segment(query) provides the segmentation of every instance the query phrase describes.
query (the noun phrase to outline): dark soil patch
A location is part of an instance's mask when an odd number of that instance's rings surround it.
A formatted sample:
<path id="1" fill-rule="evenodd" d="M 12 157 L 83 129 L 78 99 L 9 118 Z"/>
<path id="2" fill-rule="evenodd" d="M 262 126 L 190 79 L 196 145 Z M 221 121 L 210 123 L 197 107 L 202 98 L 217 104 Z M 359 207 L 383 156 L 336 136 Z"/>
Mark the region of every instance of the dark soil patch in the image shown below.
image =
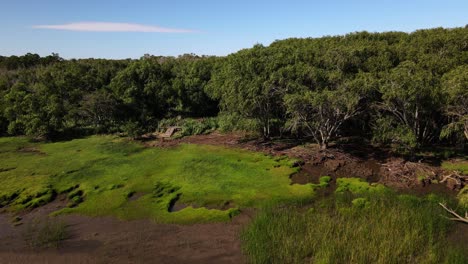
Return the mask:
<path id="1" fill-rule="evenodd" d="M 446 175 L 450 175 L 450 172 L 423 162 L 412 162 L 396 157 L 384 159 L 374 159 L 374 157 L 382 158 L 384 154 L 367 155 L 363 158 L 358 155 L 353 155 L 336 148 L 323 151 L 310 152 L 309 156 L 299 172 L 291 176 L 291 183 L 295 184 L 318 183 L 321 176 L 331 176 L 334 182 L 339 178 L 347 177 L 362 178 L 371 183 L 375 182 L 380 183 L 395 189 L 401 193 L 420 195 L 426 195 L 432 193 L 444 196 L 453 197 L 457 194 L 457 191 L 463 187 L 465 183 L 463 180 L 457 182 L 451 179 L 443 181 L 443 179 Z M 330 192 L 325 188 L 325 192 Z"/>
<path id="2" fill-rule="evenodd" d="M 208 205 L 202 206 L 195 204 L 188 204 L 182 203 L 178 201 L 175 201 L 175 203 L 171 204 L 169 208 L 169 212 L 175 212 L 180 211 L 188 207 L 196 208 L 200 208 L 203 207 L 209 209 L 223 210 L 228 210 L 236 207 L 232 202 L 228 201 L 224 203 L 221 205 Z"/>
<path id="3" fill-rule="evenodd" d="M 368 144 L 339 144 L 334 148 L 339 150 L 358 158 L 367 160 L 371 159 L 376 161 L 383 162 L 393 155 L 389 149 L 383 148 L 378 148 Z"/>
<path id="4" fill-rule="evenodd" d="M 148 141 L 144 141 L 144 145 L 152 147 L 173 147 L 183 143 L 197 144 L 216 145 L 235 146 L 239 144 L 239 141 L 245 137 L 245 133 L 232 133 L 224 134 L 217 132 L 205 135 L 199 135 L 189 136 L 178 139 L 169 138 L 152 140 Z"/>
<path id="5" fill-rule="evenodd" d="M 216 205 L 212 204 L 203 206 L 208 209 L 226 210 L 237 207 L 235 205 L 235 204 L 230 201 L 226 201 L 221 205 Z"/>
<path id="6" fill-rule="evenodd" d="M 175 212 L 180 211 L 186 208 L 192 206 L 193 208 L 193 205 L 181 203 L 182 202 L 177 202 L 173 204 L 169 207 L 169 212 Z"/>
<path id="7" fill-rule="evenodd" d="M 247 209 L 227 223 L 221 223 L 186 225 L 157 224 L 149 220 L 127 221 L 121 221 L 112 217 L 102 217 L 96 218 L 74 215 L 67 215 L 55 217 L 58 221 L 63 221 L 67 224 L 70 235 L 57 249 L 49 249 L 33 250 L 26 245 L 21 235 L 23 226 L 14 227 L 9 220 L 10 216 L 0 213 L 0 263 L 214 263 L 246 263 L 241 251 L 239 234 L 245 224 L 249 222 L 256 212 Z M 37 211 L 34 217 L 47 217 L 46 211 Z M 23 215 L 25 222 L 33 218 L 33 215 Z"/>
<path id="8" fill-rule="evenodd" d="M 139 199 L 140 198 L 145 195 L 145 193 L 137 192 L 135 193 L 130 193 L 128 199 L 130 201 L 135 201 Z"/>
<path id="9" fill-rule="evenodd" d="M 177 194 L 175 198 L 174 196 L 174 198 L 170 200 L 168 207 L 168 212 L 174 212 L 174 209 L 173 209 L 175 205 L 180 198 L 181 194 Z"/>
<path id="10" fill-rule="evenodd" d="M 369 182 L 377 182 L 380 180 L 381 166 L 376 160 L 366 160 L 368 161 L 347 157 L 340 153 L 339 155 L 328 153 L 318 153 L 302 166 L 299 172 L 291 176 L 291 182 L 299 184 L 314 183 L 319 183 L 319 178 L 323 176 L 330 176 L 334 179 L 341 177 L 363 178 Z"/>
<path id="11" fill-rule="evenodd" d="M 301 166 L 301 170 L 297 173 L 291 175 L 291 184 L 304 184 L 311 183 L 318 184 L 319 182 L 319 178 L 323 176 L 331 176 L 331 171 L 327 169 L 323 166 L 317 165 L 313 165 L 309 163 L 307 163 Z"/>
<path id="12" fill-rule="evenodd" d="M 468 177 L 449 171 L 443 169 L 439 167 L 435 167 L 429 164 L 421 162 L 415 162 L 407 161 L 401 158 L 390 158 L 382 166 L 383 168 L 381 181 L 387 185 L 397 189 L 417 189 L 420 187 L 430 187 L 433 182 L 439 182 L 446 186 L 446 188 L 453 191 L 457 191 L 463 188 L 466 183 L 465 181 Z"/>
<path id="13" fill-rule="evenodd" d="M 45 153 L 40 151 L 39 149 L 32 147 L 23 147 L 25 148 L 20 148 L 16 151 L 18 152 L 25 153 L 29 153 L 41 155 L 46 155 Z"/>
<path id="14" fill-rule="evenodd" d="M 3 172 L 11 171 L 12 170 L 16 169 L 16 167 L 10 167 L 6 168 L 0 168 L 0 173 Z"/>
<path id="15" fill-rule="evenodd" d="M 460 248 L 466 253 L 468 252 L 468 224 L 463 223 L 459 222 L 454 222 L 454 225 L 451 232 L 449 233 L 448 237 L 448 241 L 450 245 L 454 245 Z"/>
<path id="16" fill-rule="evenodd" d="M 442 184 L 432 183 L 434 184 L 430 184 L 422 185 L 423 184 L 413 186 L 410 188 L 396 188 L 397 192 L 403 194 L 408 194 L 420 196 L 425 196 L 431 194 L 436 194 L 443 197 L 450 197 L 452 198 L 456 196 L 457 192 L 455 192 L 447 187 L 446 185 Z"/>

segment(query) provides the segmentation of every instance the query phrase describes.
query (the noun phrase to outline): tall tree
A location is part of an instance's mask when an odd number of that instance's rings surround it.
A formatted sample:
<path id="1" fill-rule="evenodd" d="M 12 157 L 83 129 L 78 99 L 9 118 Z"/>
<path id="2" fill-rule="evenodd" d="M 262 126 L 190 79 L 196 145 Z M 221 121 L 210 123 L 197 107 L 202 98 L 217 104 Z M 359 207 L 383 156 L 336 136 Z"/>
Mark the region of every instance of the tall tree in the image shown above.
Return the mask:
<path id="1" fill-rule="evenodd" d="M 183 116 L 200 117 L 212 116 L 218 114 L 217 101 L 212 99 L 206 94 L 205 89 L 208 83 L 211 79 L 212 71 L 217 59 L 214 57 L 202 57 L 185 55 L 178 58 L 172 70 L 173 72 L 172 84 L 173 94 L 176 104 L 171 111 L 175 114 Z"/>
<path id="2" fill-rule="evenodd" d="M 272 75 L 282 62 L 274 59 L 272 52 L 261 45 L 255 45 L 252 49 L 244 50 L 229 56 L 223 62 L 214 75 L 207 89 L 207 90 L 212 97 L 220 100 L 220 104 L 221 110 L 230 113 L 234 113 L 244 118 L 249 118 L 255 120 L 262 136 L 266 139 L 271 136 L 271 130 L 273 123 L 281 112 L 283 88 L 271 80 Z"/>
<path id="3" fill-rule="evenodd" d="M 415 63 L 411 61 L 405 61 L 390 71 L 390 73 L 384 77 L 380 90 L 382 97 L 382 101 L 377 103 L 377 107 L 392 116 L 394 121 L 400 127 L 402 126 L 411 132 L 411 136 L 420 145 L 431 142 L 437 134 L 437 126 L 438 116 L 442 103 L 442 96 L 440 87 L 430 71 L 422 69 Z"/>
<path id="4" fill-rule="evenodd" d="M 125 119 L 129 121 L 138 123 L 140 126 L 144 126 L 149 128 L 156 125 L 158 119 L 165 116 L 172 103 L 171 85 L 170 81 L 171 77 L 170 69 L 166 69 L 159 63 L 151 58 L 137 60 L 131 64 L 125 69 L 119 72 L 112 80 L 110 86 L 115 95 L 122 100 L 125 108 Z"/>
<path id="5" fill-rule="evenodd" d="M 98 90 L 98 91 L 85 95 L 82 100 L 80 104 L 79 114 L 80 114 L 85 124 L 89 124 L 93 127 L 95 132 L 98 133 L 109 132 L 111 128 L 116 126 L 117 120 L 117 116 L 119 105 L 118 101 L 113 94 L 108 92 L 104 90 Z"/>
<path id="6" fill-rule="evenodd" d="M 458 132 L 464 134 L 465 138 L 468 139 L 468 65 L 463 65 L 455 69 L 444 75 L 442 84 L 445 92 L 447 95 L 448 101 L 445 108 L 446 113 L 450 119 L 450 123 L 443 128 L 441 135 L 443 138 Z"/>

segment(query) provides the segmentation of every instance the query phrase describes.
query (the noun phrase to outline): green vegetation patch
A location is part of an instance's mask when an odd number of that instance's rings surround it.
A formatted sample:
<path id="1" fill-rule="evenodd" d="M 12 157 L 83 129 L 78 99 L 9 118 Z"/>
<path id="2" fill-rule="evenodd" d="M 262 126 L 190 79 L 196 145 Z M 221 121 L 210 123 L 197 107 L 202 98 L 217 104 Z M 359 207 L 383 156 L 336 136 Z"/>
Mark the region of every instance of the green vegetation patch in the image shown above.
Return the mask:
<path id="1" fill-rule="evenodd" d="M 457 198 L 459 199 L 459 203 L 461 207 L 462 207 L 466 210 L 468 210 L 468 186 L 466 186 L 458 193 Z"/>
<path id="2" fill-rule="evenodd" d="M 468 175 L 468 161 L 464 160 L 461 160 L 457 161 L 446 161 L 442 163 L 442 168 L 448 170 L 452 170 L 462 174 Z M 460 206 L 465 209 L 468 209 L 468 188 L 466 185 L 459 193 L 457 196 L 458 197 Z"/>
<path id="3" fill-rule="evenodd" d="M 444 213 L 433 197 L 421 198 L 410 196 L 399 198 L 396 194 L 387 192 L 383 194 L 369 193 L 360 197 L 346 193 L 339 193 L 327 200 L 319 201 L 310 209 L 305 212 L 300 207 L 290 206 L 273 207 L 262 210 L 246 230 L 242 233 L 243 249 L 251 263 L 467 263 L 466 255 L 454 245 L 448 244 L 447 235 L 450 229 L 450 221 L 443 217 Z"/>
<path id="4" fill-rule="evenodd" d="M 244 207 L 261 207 L 265 202 L 304 199 L 313 197 L 313 189 L 308 185 L 291 185 L 289 177 L 297 168 L 291 168 L 291 159 L 278 159 L 258 153 L 215 146 L 195 145 L 187 144 L 172 148 L 147 148 L 126 139 L 109 136 L 94 136 L 88 138 L 56 143 L 32 143 L 24 138 L 0 138 L 0 168 L 14 168 L 0 172 L 0 207 L 8 206 L 8 210 L 16 211 L 39 206 L 51 201 L 56 195 L 66 195 L 69 201 L 68 207 L 56 213 L 79 213 L 92 216 L 113 215 L 123 219 L 153 218 L 157 221 L 183 223 L 227 220 Z M 182 203 L 190 206 L 176 212 L 171 212 L 171 206 L 176 203 Z M 227 210 L 208 209 L 204 207 L 220 208 L 228 201 L 232 208 Z"/>
<path id="5" fill-rule="evenodd" d="M 332 179 L 330 176 L 323 176 L 319 178 L 319 184 L 315 184 L 316 187 L 325 187 L 329 186 L 330 183 Z"/>
<path id="6" fill-rule="evenodd" d="M 337 181 L 337 186 L 336 193 L 342 193 L 348 191 L 355 194 L 374 193 L 383 193 L 389 191 L 389 189 L 384 186 L 380 184 L 370 184 L 363 179 L 359 178 L 338 178 Z"/>
<path id="7" fill-rule="evenodd" d="M 468 174 L 468 161 L 466 160 L 462 160 L 464 161 L 446 161 L 442 163 L 442 168 L 449 170 L 452 170 L 457 171 L 463 174 Z"/>

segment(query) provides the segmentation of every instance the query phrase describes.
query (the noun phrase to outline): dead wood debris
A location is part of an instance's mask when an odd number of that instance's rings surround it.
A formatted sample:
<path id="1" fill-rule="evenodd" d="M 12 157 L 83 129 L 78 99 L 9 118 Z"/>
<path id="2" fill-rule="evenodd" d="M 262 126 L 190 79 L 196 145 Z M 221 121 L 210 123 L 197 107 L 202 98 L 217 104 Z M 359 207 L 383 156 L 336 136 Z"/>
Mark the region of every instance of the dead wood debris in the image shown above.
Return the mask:
<path id="1" fill-rule="evenodd" d="M 445 205 L 441 203 L 438 204 L 453 216 L 452 218 L 449 218 L 450 220 L 462 222 L 468 224 L 468 212 L 465 212 L 465 216 L 463 217 L 458 214 L 453 210 L 449 208 Z"/>
<path id="2" fill-rule="evenodd" d="M 455 171 L 449 171 L 420 162 L 411 162 L 396 158 L 382 164 L 383 169 L 382 182 L 389 183 L 392 185 L 399 187 L 411 187 L 419 184 L 423 186 L 436 182 L 446 184 L 449 189 L 456 190 L 460 190 L 465 186 L 468 179 L 468 176 L 459 173 Z"/>

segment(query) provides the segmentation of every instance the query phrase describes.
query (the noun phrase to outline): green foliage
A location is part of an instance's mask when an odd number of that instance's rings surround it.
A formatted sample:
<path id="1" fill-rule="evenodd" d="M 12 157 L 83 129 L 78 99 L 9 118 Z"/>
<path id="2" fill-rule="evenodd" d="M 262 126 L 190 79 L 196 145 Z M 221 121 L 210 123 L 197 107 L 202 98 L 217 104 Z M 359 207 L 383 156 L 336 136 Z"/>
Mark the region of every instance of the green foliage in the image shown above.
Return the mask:
<path id="1" fill-rule="evenodd" d="M 291 95 L 285 97 L 285 103 L 289 117 L 287 125 L 293 132 L 303 131 L 307 134 L 313 136 L 316 141 L 322 148 L 326 148 L 331 139 L 336 136 L 343 122 L 355 116 L 358 112 L 358 106 L 360 99 L 359 95 L 349 91 L 339 90 L 332 91 L 330 90 L 323 90 L 319 91 L 308 91 Z"/>
<path id="2" fill-rule="evenodd" d="M 220 113 L 219 128 L 224 131 L 245 130 L 262 135 L 266 139 L 284 135 L 300 137 L 312 136 L 325 148 L 329 142 L 342 136 L 363 136 L 373 138 L 375 142 L 401 144 L 404 152 L 437 143 L 465 144 L 467 135 L 467 77 L 468 52 L 466 48 L 468 28 L 437 28 L 410 33 L 394 32 L 378 33 L 360 32 L 345 35 L 275 41 L 269 46 L 256 45 L 224 57 L 202 56 L 187 54 L 178 57 L 144 56 L 137 60 L 63 60 L 56 54 L 44 57 L 29 53 L 23 56 L 0 57 L 0 134 L 27 135 L 39 138 L 56 139 L 73 134 L 125 132 L 133 137 L 145 132 L 153 132 L 162 119 L 213 117 Z M 194 128 L 188 134 L 199 133 L 202 128 Z"/>
<path id="3" fill-rule="evenodd" d="M 0 94 L 3 98 L 0 102 L 0 133 L 7 132 L 12 135 L 28 135 L 39 137 L 55 138 L 72 130 L 90 130 L 96 133 L 123 131 L 135 137 L 140 133 L 153 130 L 159 119 L 176 115 L 189 116 L 214 116 L 217 112 L 217 102 L 209 98 L 203 90 L 210 78 L 213 66 L 217 58 L 212 57 L 186 56 L 176 58 L 145 57 L 137 61 L 91 60 L 82 60 L 58 61 L 44 66 L 26 67 L 0 74 Z"/>
<path id="4" fill-rule="evenodd" d="M 111 104 L 105 106 L 109 108 L 102 108 L 104 104 L 109 104 L 109 99 L 98 106 L 94 93 L 97 89 L 106 86 L 116 71 L 125 66 L 125 62 L 96 60 L 77 60 L 57 62 L 48 66 L 22 70 L 7 76 L 9 86 L 2 100 L 0 110 L 3 110 L 3 115 L 8 121 L 8 132 L 13 135 L 24 134 L 36 137 L 48 137 L 52 138 L 70 129 L 85 128 L 96 122 L 96 118 L 112 115 L 109 111 L 114 109 Z M 94 113 L 94 118 L 91 118 L 91 113 Z M 96 109 L 102 107 L 101 111 Z"/>
<path id="5" fill-rule="evenodd" d="M 459 132 L 464 135 L 465 139 L 468 139 L 468 70 L 468 66 L 462 65 L 444 75 L 442 79 L 444 90 L 448 99 L 448 103 L 445 109 L 447 114 L 451 120 L 449 124 L 444 127 L 441 134 L 441 138 L 446 138 L 451 135 Z"/>
<path id="6" fill-rule="evenodd" d="M 260 129 L 259 125 L 254 119 L 244 118 L 239 115 L 234 113 L 230 114 L 223 114 L 223 113 L 218 116 L 218 121 L 219 129 L 224 132 L 237 131 L 259 131 Z"/>
<path id="7" fill-rule="evenodd" d="M 142 135 L 144 132 L 144 131 L 141 124 L 137 121 L 126 121 L 121 127 L 121 129 L 127 136 L 132 138 L 135 139 Z"/>
<path id="8" fill-rule="evenodd" d="M 447 243 L 446 236 L 449 230 L 449 221 L 441 216 L 444 212 L 436 202 L 426 199 L 413 197 L 414 203 L 403 203 L 393 194 L 374 194 L 363 197 L 335 198 L 316 203 L 313 208 L 305 212 L 293 206 L 285 206 L 268 208 L 261 211 L 241 236 L 243 243 L 243 248 L 251 263 L 416 263 L 462 263 L 467 262 L 467 257 L 462 251 Z"/>
<path id="9" fill-rule="evenodd" d="M 217 101 L 210 99 L 204 90 L 208 83 L 211 79 L 214 66 L 218 58 L 212 57 L 205 57 L 201 58 L 193 55 L 185 55 L 178 58 L 172 70 L 173 74 L 172 83 L 173 94 L 172 96 L 175 104 L 172 108 L 171 111 L 180 115 L 194 117 L 203 117 L 216 115 L 218 111 Z"/>
<path id="10" fill-rule="evenodd" d="M 332 178 L 329 176 L 323 176 L 319 178 L 319 183 L 317 184 L 309 184 L 313 187 L 315 187 L 322 188 L 327 187 L 329 186 L 331 181 L 332 181 Z"/>
<path id="11" fill-rule="evenodd" d="M 383 79 L 383 84 L 379 90 L 382 95 L 382 102 L 377 103 L 377 107 L 390 114 L 394 121 L 397 125 L 395 129 L 391 130 L 391 134 L 399 136 L 404 141 L 412 141 L 411 137 L 415 137 L 416 143 L 421 144 L 427 143 L 433 140 L 437 128 L 435 124 L 437 115 L 443 104 L 443 99 L 440 87 L 431 72 L 422 68 L 421 66 L 412 61 L 404 61 L 394 68 Z"/>
<path id="12" fill-rule="evenodd" d="M 133 62 L 125 69 L 119 72 L 112 80 L 110 86 L 113 92 L 123 101 L 125 108 L 125 112 L 126 118 L 135 124 L 139 121 L 139 126 L 149 126 L 154 125 L 155 119 L 163 117 L 166 110 L 169 106 L 169 100 L 171 96 L 170 85 L 170 71 L 157 62 L 149 58 Z"/>
<path id="13" fill-rule="evenodd" d="M 37 54 L 28 53 L 22 56 L 16 56 L 4 57 L 0 56 L 0 69 L 15 70 L 21 69 L 30 68 L 42 65 L 47 65 L 52 64 L 63 61 L 63 59 L 57 53 L 53 53 L 45 57 L 41 57 Z"/>
<path id="14" fill-rule="evenodd" d="M 336 180 L 337 184 L 337 188 L 335 192 L 337 193 L 341 193 L 349 191 L 350 192 L 354 194 L 378 193 L 384 193 L 390 191 L 386 187 L 380 184 L 370 184 L 364 180 L 360 178 L 339 178 Z"/>
<path id="15" fill-rule="evenodd" d="M 201 120 L 188 119 L 184 122 L 182 126 L 182 130 L 181 134 L 184 136 L 195 135 L 205 134 L 213 131 L 217 129 L 217 123 L 215 118 L 209 118 Z"/>
<path id="16" fill-rule="evenodd" d="M 261 207 L 265 203 L 299 199 L 310 199 L 315 194 L 309 185 L 291 185 L 289 175 L 296 172 L 288 158 L 278 159 L 259 153 L 241 150 L 228 149 L 217 146 L 194 145 L 190 144 L 168 149 L 148 148 L 123 138 L 107 136 L 94 136 L 88 138 L 56 143 L 32 143 L 23 138 L 0 138 L 0 203 L 2 207 L 6 207 L 8 211 L 18 211 L 50 201 L 49 194 L 57 193 L 66 194 L 69 201 L 68 207 L 55 214 L 78 213 L 93 216 L 113 215 L 123 219 L 136 219 L 149 218 L 159 222 L 185 223 L 219 221 L 225 221 L 245 207 Z M 176 212 L 169 212 L 169 206 L 175 202 L 193 205 Z M 234 207 L 228 210 L 208 209 L 203 206 L 213 208 L 222 207 L 227 201 Z M 129 199 L 129 193 L 140 193 L 139 199 Z"/>
<path id="17" fill-rule="evenodd" d="M 373 142 L 376 143 L 390 144 L 399 152 L 406 152 L 411 150 L 417 147 L 417 139 L 413 131 L 407 126 L 397 123 L 392 117 L 386 116 L 378 115 L 372 126 L 373 136 Z"/>
<path id="18" fill-rule="evenodd" d="M 459 195 L 458 193 L 457 197 L 459 200 L 459 204 L 464 210 L 468 210 L 468 186 L 465 186 L 461 191 L 460 189 Z"/>
<path id="19" fill-rule="evenodd" d="M 217 69 L 212 79 L 206 89 L 211 97 L 220 100 L 220 109 L 230 114 L 234 114 L 241 117 L 255 120 L 264 137 L 269 137 L 272 132 L 273 126 L 271 122 L 278 117 L 279 112 L 278 110 L 281 106 L 281 95 L 284 91 L 284 87 L 275 85 L 274 75 L 272 73 L 284 62 L 275 58 L 276 52 L 261 45 L 256 45 L 251 49 L 242 50 L 235 54 L 229 55 L 224 62 Z"/>
<path id="20" fill-rule="evenodd" d="M 319 184 L 323 187 L 324 187 L 328 186 L 332 179 L 330 176 L 323 176 L 319 178 Z"/>
<path id="21" fill-rule="evenodd" d="M 361 197 L 352 200 L 352 204 L 354 207 L 363 208 L 368 208 L 370 205 L 369 199 Z"/>
<path id="22" fill-rule="evenodd" d="M 115 128 L 118 111 L 119 103 L 116 97 L 112 94 L 105 90 L 99 90 L 95 92 L 87 95 L 84 95 L 79 108 L 79 114 L 82 119 L 83 125 L 87 124 L 91 125 L 96 133 L 100 133 L 112 131 L 113 128 Z"/>
<path id="23" fill-rule="evenodd" d="M 178 118 L 172 118 L 170 119 L 165 119 L 161 120 L 158 124 L 158 132 L 164 132 L 168 128 L 172 126 L 177 126 L 181 128 L 181 131 L 176 133 L 176 136 L 187 136 L 194 135 L 207 134 L 214 131 L 218 129 L 218 118 L 203 118 L 199 119 L 185 118 L 184 119 Z"/>
<path id="24" fill-rule="evenodd" d="M 445 169 L 448 170 L 452 170 L 457 171 L 463 174 L 468 174 L 468 161 L 464 160 L 455 160 L 453 161 L 444 161 L 441 166 Z"/>

